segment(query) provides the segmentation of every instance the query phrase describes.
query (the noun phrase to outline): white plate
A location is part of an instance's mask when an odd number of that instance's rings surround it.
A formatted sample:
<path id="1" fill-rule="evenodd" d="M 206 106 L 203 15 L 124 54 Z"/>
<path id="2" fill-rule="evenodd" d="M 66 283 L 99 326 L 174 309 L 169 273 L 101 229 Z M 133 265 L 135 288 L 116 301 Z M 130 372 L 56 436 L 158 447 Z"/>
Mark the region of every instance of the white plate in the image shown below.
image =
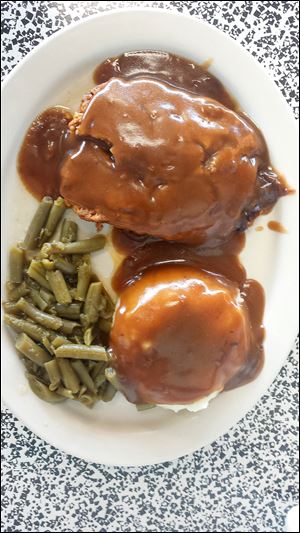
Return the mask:
<path id="1" fill-rule="evenodd" d="M 174 52 L 200 62 L 210 58 L 214 60 L 210 71 L 217 75 L 264 132 L 268 143 L 274 165 L 284 173 L 290 185 L 296 187 L 298 174 L 297 159 L 297 131 L 293 117 L 281 94 L 261 66 L 233 40 L 211 26 L 192 18 L 158 10 L 135 9 L 110 12 L 86 19 L 59 32 L 39 46 L 21 62 L 7 78 L 3 88 L 3 170 L 3 273 L 2 280 L 6 278 L 6 253 L 8 245 L 21 239 L 35 207 L 35 202 L 22 186 L 16 172 L 16 156 L 25 131 L 36 114 L 51 104 L 73 105 L 79 101 L 82 93 L 93 85 L 91 75 L 93 68 L 105 58 L 126 51 L 140 49 L 159 49 Z M 297 194 L 281 200 L 271 217 L 282 222 L 289 232 L 285 235 L 274 233 L 266 228 L 266 219 L 262 218 L 257 222 L 265 227 L 261 233 L 249 229 L 244 259 L 249 275 L 261 281 L 266 291 L 265 323 L 267 331 L 265 346 L 266 362 L 261 375 L 251 384 L 221 395 L 213 401 L 208 409 L 197 414 L 185 413 L 175 414 L 158 408 L 147 412 L 137 413 L 135 408 L 119 397 L 109 404 L 96 406 L 92 411 L 71 402 L 52 406 L 39 400 L 28 390 L 22 367 L 17 358 L 8 331 L 3 330 L 3 399 L 15 414 L 32 430 L 47 441 L 71 454 L 96 462 L 115 465 L 144 465 L 173 459 L 204 446 L 226 432 L 251 408 L 272 382 L 289 352 L 297 332 Z M 86 231 L 94 231 L 91 225 L 85 223 L 82 227 Z M 111 263 L 106 256 L 107 274 Z"/>

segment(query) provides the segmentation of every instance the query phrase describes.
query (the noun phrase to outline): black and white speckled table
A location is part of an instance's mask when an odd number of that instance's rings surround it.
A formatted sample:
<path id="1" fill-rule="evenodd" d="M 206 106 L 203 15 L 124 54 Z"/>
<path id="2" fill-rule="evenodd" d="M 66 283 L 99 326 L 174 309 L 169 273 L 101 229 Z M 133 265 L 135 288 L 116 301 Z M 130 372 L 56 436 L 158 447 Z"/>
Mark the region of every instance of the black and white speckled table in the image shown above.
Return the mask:
<path id="1" fill-rule="evenodd" d="M 31 532 L 53 531 L 57 532 L 98 531 L 108 532 L 157 531 L 165 532 L 182 531 L 240 531 L 251 532 L 282 531 L 286 512 L 298 499 L 298 466 L 297 462 L 298 440 L 298 367 L 295 347 L 273 385 L 253 410 L 230 432 L 208 447 L 174 462 L 141 468 L 109 468 L 85 462 L 62 453 L 44 442 L 29 431 L 5 407 L 2 412 L 3 443 L 2 454 L 2 532 L 26 531 Z M 298 2 L 141 2 L 31 2 L 1 2 L 2 14 L 2 51 L 3 77 L 31 49 L 58 29 L 85 16 L 116 7 L 144 5 L 160 6 L 189 13 L 212 23 L 246 46 L 270 72 L 296 115 L 298 111 L 297 91 L 298 47 Z"/>

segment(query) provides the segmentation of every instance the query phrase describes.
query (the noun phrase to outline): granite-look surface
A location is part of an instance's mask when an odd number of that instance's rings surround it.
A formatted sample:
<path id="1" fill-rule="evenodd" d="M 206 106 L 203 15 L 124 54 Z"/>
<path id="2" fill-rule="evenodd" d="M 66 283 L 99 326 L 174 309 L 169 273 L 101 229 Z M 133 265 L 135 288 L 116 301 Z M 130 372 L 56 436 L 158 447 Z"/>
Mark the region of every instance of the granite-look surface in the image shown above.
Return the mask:
<path id="1" fill-rule="evenodd" d="M 201 531 L 228 532 L 238 531 L 251 532 L 278 532 L 283 530 L 286 511 L 298 501 L 298 369 L 296 345 L 275 382 L 254 409 L 226 435 L 202 450 L 173 462 L 142 468 L 117 468 L 95 465 L 67 455 L 50 446 L 30 432 L 4 407 L 2 414 L 3 441 L 2 456 L 2 532 L 42 532 L 46 531 L 65 532 L 91 531 L 116 532 L 150 531 L 157 532 Z M 232 36 L 246 47 L 270 72 L 295 114 L 298 115 L 298 2 L 51 2 L 17 2 L 1 2 L 2 16 L 2 55 L 3 77 L 35 46 L 58 29 L 91 14 L 114 7 L 146 5 L 161 6 L 190 14 L 206 20 Z"/>

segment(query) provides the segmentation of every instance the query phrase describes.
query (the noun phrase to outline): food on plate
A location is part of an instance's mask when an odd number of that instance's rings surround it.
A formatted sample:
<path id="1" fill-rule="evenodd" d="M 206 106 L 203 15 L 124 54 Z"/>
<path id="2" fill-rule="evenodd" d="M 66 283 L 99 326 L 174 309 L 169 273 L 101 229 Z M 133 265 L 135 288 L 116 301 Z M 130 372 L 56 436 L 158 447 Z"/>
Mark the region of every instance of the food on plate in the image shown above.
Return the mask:
<path id="1" fill-rule="evenodd" d="M 263 365 L 263 326 L 264 292 L 259 283 L 248 279 L 238 256 L 245 242 L 244 231 L 258 215 L 269 212 L 281 197 L 291 192 L 284 180 L 272 166 L 263 134 L 228 93 L 220 81 L 203 66 L 173 54 L 155 51 L 135 51 L 104 60 L 94 71 L 95 86 L 83 96 L 78 110 L 74 111 L 59 105 L 45 110 L 33 122 L 26 134 L 18 156 L 18 171 L 28 190 L 41 201 L 23 241 L 10 249 L 5 323 L 17 333 L 15 345 L 25 366 L 30 387 L 40 399 L 55 403 L 71 398 L 92 407 L 97 400 L 110 401 L 118 390 L 141 411 L 157 405 L 177 411 L 184 409 L 195 411 L 202 409 L 220 392 L 240 386 L 256 378 Z M 81 240 L 77 223 L 65 216 L 69 206 L 81 219 L 95 223 L 98 231 L 106 221 L 112 226 L 110 244 L 121 260 L 110 281 L 116 295 L 116 306 L 91 268 L 91 254 L 105 247 L 106 237 L 99 231 L 88 239 Z"/>
<path id="2" fill-rule="evenodd" d="M 125 80 L 113 79 L 97 88 L 93 93 L 89 102 L 84 101 L 81 115 L 76 117 L 70 127 L 75 127 L 75 135 L 83 141 L 66 155 L 62 164 L 60 192 L 68 204 L 73 206 L 80 217 L 97 222 L 108 222 L 115 226 L 135 232 L 183 242 L 216 243 L 225 239 L 240 226 L 241 213 L 253 197 L 260 158 L 263 158 L 264 146 L 262 138 L 246 120 L 212 99 L 195 96 L 171 87 L 155 80 L 143 79 Z"/>
<path id="3" fill-rule="evenodd" d="M 99 84 L 83 97 L 79 111 L 74 113 L 60 106 L 47 110 L 36 119 L 27 133 L 19 155 L 18 167 L 24 183 L 39 199 L 44 185 L 44 193 L 61 194 L 82 218 L 98 223 L 107 222 L 119 228 L 166 239 L 214 246 L 231 237 L 233 232 L 245 230 L 255 217 L 270 210 L 279 198 L 289 192 L 287 185 L 271 166 L 267 148 L 262 133 L 238 107 L 220 82 L 204 68 L 178 56 L 161 52 L 139 51 L 106 60 L 96 69 L 95 79 Z"/>
<path id="4" fill-rule="evenodd" d="M 103 285 L 94 275 L 91 268 L 90 253 L 103 248 L 106 238 L 101 234 L 81 241 L 77 240 L 77 223 L 67 218 L 61 220 L 65 213 L 66 207 L 61 196 L 54 201 L 49 197 L 45 197 L 38 207 L 23 241 L 10 249 L 9 266 L 9 280 L 7 284 L 7 300 L 3 305 L 5 313 L 4 322 L 16 333 L 15 346 L 25 366 L 29 384 L 34 393 L 43 400 L 54 403 L 68 399 L 77 400 L 90 407 L 98 400 L 108 401 L 112 399 L 116 391 L 116 379 L 114 370 L 109 368 L 108 334 L 110 330 L 114 309 L 114 305 Z M 60 224 L 60 241 L 44 242 L 58 230 Z"/>
<path id="5" fill-rule="evenodd" d="M 187 248 L 179 255 L 178 245 L 171 243 L 160 247 L 156 244 L 140 248 L 124 261 L 116 278 L 117 285 L 122 288 L 116 309 L 110 336 L 110 345 L 112 349 L 112 364 L 116 370 L 121 389 L 129 401 L 136 403 L 186 407 L 192 410 L 202 407 L 198 400 L 206 400 L 224 389 L 236 387 L 253 379 L 259 372 L 263 363 L 263 341 L 264 331 L 261 325 L 264 305 L 263 290 L 257 282 L 247 280 L 244 270 L 236 256 L 203 257 Z"/>

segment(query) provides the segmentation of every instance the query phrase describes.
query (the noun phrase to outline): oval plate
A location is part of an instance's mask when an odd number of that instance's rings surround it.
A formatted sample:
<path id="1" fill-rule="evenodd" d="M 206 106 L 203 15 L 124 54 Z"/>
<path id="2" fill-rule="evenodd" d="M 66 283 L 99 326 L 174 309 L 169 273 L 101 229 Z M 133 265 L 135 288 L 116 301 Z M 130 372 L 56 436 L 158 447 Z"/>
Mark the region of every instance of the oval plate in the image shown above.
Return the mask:
<path id="1" fill-rule="evenodd" d="M 25 132 L 31 121 L 41 110 L 52 104 L 78 105 L 82 94 L 93 86 L 92 69 L 105 58 L 127 51 L 141 49 L 158 49 L 177 53 L 200 63 L 210 58 L 213 60 L 211 71 L 218 76 L 244 109 L 256 122 L 265 134 L 274 165 L 284 173 L 290 185 L 296 187 L 298 172 L 298 146 L 296 125 L 288 106 L 275 85 L 258 63 L 232 39 L 209 25 L 189 17 L 160 10 L 131 9 L 110 12 L 88 18 L 57 33 L 39 46 L 24 59 L 7 78 L 3 86 L 3 131 L 2 160 L 3 192 L 2 196 L 3 232 L 3 262 L 2 279 L 6 280 L 7 250 L 9 245 L 21 239 L 34 210 L 36 202 L 22 186 L 16 172 L 16 157 Z M 272 382 L 289 352 L 297 332 L 297 242 L 298 196 L 294 194 L 280 201 L 271 217 L 281 222 L 289 231 L 285 235 L 274 233 L 266 228 L 267 217 L 260 218 L 257 224 L 262 224 L 266 229 L 258 234 L 253 226 L 248 232 L 246 249 L 242 256 L 249 276 L 258 279 L 264 286 L 266 293 L 265 323 L 267 332 L 265 345 L 266 359 L 263 371 L 253 383 L 222 395 L 212 401 L 208 409 L 196 414 L 185 412 L 177 414 L 158 408 L 139 413 L 119 395 L 109 404 L 100 404 L 91 410 L 71 402 L 53 406 L 39 400 L 28 389 L 23 368 L 16 355 L 9 332 L 3 327 L 3 382 L 2 391 L 4 402 L 28 427 L 45 440 L 71 454 L 95 462 L 113 465 L 144 465 L 174 459 L 208 444 L 227 431 L 252 407 Z M 113 262 L 107 251 L 94 257 L 94 263 L 109 278 Z M 91 224 L 81 223 L 81 232 L 86 235 L 95 232 Z"/>

